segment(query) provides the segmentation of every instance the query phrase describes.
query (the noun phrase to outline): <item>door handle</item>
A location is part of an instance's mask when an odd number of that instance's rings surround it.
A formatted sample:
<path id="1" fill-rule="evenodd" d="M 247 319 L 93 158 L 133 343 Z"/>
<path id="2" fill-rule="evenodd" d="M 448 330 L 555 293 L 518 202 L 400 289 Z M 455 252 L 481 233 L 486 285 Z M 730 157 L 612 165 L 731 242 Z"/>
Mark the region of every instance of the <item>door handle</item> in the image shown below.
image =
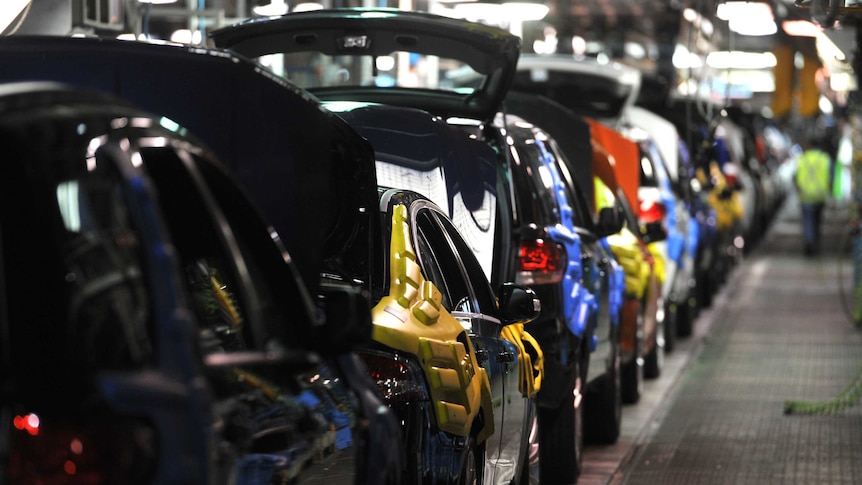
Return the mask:
<path id="1" fill-rule="evenodd" d="M 502 352 L 497 355 L 496 359 L 498 363 L 511 363 L 515 361 L 515 357 L 513 353 L 511 352 Z"/>
<path id="2" fill-rule="evenodd" d="M 487 362 L 489 358 L 488 351 L 484 349 L 476 349 L 475 352 L 475 356 L 478 364 L 481 365 L 486 362 Z"/>

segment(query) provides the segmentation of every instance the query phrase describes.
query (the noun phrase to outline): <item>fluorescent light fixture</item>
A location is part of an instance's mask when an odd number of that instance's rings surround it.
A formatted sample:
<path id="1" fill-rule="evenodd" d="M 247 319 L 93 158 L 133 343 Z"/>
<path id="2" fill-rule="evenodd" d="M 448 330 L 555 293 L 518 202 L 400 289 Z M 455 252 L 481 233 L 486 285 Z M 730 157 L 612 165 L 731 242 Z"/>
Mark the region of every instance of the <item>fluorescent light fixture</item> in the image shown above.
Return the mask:
<path id="1" fill-rule="evenodd" d="M 175 3 L 179 0 L 138 0 L 139 3 L 150 4 L 170 4 Z"/>
<path id="2" fill-rule="evenodd" d="M 741 35 L 756 36 L 765 36 L 775 34 L 777 31 L 777 27 L 773 19 L 766 19 L 758 20 L 754 18 L 742 18 L 740 19 L 731 19 L 728 23 L 729 29 Z"/>
<path id="3" fill-rule="evenodd" d="M 288 13 L 288 6 L 284 0 L 270 0 L 270 3 L 256 6 L 253 9 L 254 14 L 261 16 L 279 16 Z"/>
<path id="4" fill-rule="evenodd" d="M 770 18 L 772 18 L 771 9 L 766 3 L 761 2 L 739 1 L 727 1 L 718 5 L 716 11 L 716 17 L 727 22 L 733 18 L 747 17 L 762 14 L 764 6 L 770 11 Z"/>
<path id="5" fill-rule="evenodd" d="M 324 8 L 321 3 L 313 2 L 304 2 L 298 4 L 293 8 L 293 12 L 302 12 L 309 11 L 320 10 Z"/>
<path id="6" fill-rule="evenodd" d="M 173 42 L 185 44 L 201 44 L 202 40 L 202 35 L 200 30 L 196 30 L 192 31 L 188 29 L 178 29 L 171 34 L 170 40 Z"/>
<path id="7" fill-rule="evenodd" d="M 702 57 L 694 53 L 691 53 L 683 44 L 677 44 L 675 47 L 674 53 L 672 57 L 672 64 L 678 69 L 700 69 L 703 65 L 703 61 Z"/>
<path id="8" fill-rule="evenodd" d="M 549 7 L 543 3 L 530 2 L 526 1 L 511 1 L 503 3 L 503 12 L 511 19 L 517 19 L 523 21 L 537 21 L 542 19 L 549 13 Z"/>
<path id="9" fill-rule="evenodd" d="M 527 0 L 494 2 L 490 0 L 476 2 L 454 3 L 446 3 L 452 5 L 452 10 L 457 17 L 476 21 L 480 20 L 498 23 L 510 22 L 514 20 L 525 21 L 534 21 L 543 19 L 549 11 L 549 7 L 543 3 L 532 2 Z"/>
<path id="10" fill-rule="evenodd" d="M 708 54 L 706 60 L 707 65 L 715 69 L 735 69 L 744 70 L 767 69 L 774 67 L 776 64 L 776 57 L 770 52 L 763 52 L 759 53 L 755 52 L 737 51 L 716 51 Z"/>
<path id="11" fill-rule="evenodd" d="M 774 16 L 771 8 L 769 4 L 762 2 L 734 1 L 728 1 L 717 6 L 716 17 L 722 20 L 726 20 L 730 30 L 742 35 L 757 36 L 771 35 L 777 32 L 777 27 L 774 21 Z"/>

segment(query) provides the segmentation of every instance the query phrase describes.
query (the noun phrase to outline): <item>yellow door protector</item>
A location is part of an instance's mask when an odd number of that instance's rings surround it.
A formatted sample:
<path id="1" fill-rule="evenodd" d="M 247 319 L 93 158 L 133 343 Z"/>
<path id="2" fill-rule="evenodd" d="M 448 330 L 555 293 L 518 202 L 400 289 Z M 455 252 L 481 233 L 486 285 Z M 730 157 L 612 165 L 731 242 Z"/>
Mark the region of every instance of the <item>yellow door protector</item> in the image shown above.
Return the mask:
<path id="1" fill-rule="evenodd" d="M 538 343 L 524 328 L 524 324 L 513 324 L 504 327 L 501 331 L 501 337 L 512 343 L 518 348 L 519 368 L 519 390 L 526 398 L 533 398 L 540 389 L 542 384 L 544 369 L 544 358 L 542 350 Z"/>
<path id="2" fill-rule="evenodd" d="M 460 436 L 468 436 L 476 418 L 482 412 L 486 414 L 483 426 L 476 437 L 480 443 L 493 433 L 490 383 L 485 369 L 478 365 L 472 344 L 464 328 L 442 305 L 442 297 L 438 288 L 422 275 L 411 239 L 406 206 L 398 205 L 393 209 L 390 251 L 390 293 L 379 301 L 372 310 L 374 340 L 391 348 L 416 356 L 428 382 L 438 425 L 441 430 Z"/>

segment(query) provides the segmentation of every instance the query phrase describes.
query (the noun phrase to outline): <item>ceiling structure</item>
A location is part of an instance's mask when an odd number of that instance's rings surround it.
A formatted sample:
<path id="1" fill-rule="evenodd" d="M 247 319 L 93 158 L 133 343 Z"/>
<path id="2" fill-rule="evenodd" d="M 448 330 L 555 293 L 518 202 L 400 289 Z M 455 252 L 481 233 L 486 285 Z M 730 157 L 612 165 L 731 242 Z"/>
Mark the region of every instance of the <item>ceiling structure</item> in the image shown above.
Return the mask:
<path id="1" fill-rule="evenodd" d="M 779 28 L 777 34 L 757 36 L 736 34 L 729 28 L 731 23 L 716 16 L 719 7 L 727 0 L 539 0 L 549 7 L 549 14 L 542 21 L 524 22 L 520 28 L 525 50 L 531 50 L 535 44 L 547 41 L 551 31 L 556 52 L 572 52 L 580 48 L 577 53 L 621 61 L 635 66 L 669 86 L 679 82 L 680 73 L 679 54 L 698 56 L 704 63 L 708 54 L 716 51 L 771 52 L 777 43 L 789 43 L 797 52 L 817 48 L 814 39 L 784 36 L 779 26 L 783 20 L 812 20 L 812 9 L 798 7 L 795 2 L 800 1 L 808 8 L 812 2 L 826 2 L 830 0 L 764 0 L 756 3 L 769 6 Z M 136 0 L 106 0 L 122 9 L 120 26 L 133 27 L 139 33 L 144 24 L 150 37 L 168 40 L 177 29 L 206 30 L 248 17 L 252 7 L 267 0 L 179 0 L 169 5 L 145 5 Z M 70 34 L 69 25 L 85 0 L 33 0 L 28 16 L 16 29 L 18 34 L 47 33 L 61 35 Z M 825 35 L 837 50 L 821 55 L 833 71 L 848 70 L 857 46 L 856 19 L 859 13 L 846 13 L 838 17 L 837 28 L 825 29 Z M 426 10 L 436 2 L 471 1 L 467 0 L 322 0 L 325 5 L 337 7 L 380 5 Z M 292 8 L 307 0 L 283 0 Z M 194 43 L 205 42 L 204 38 L 189 41 Z M 504 0 L 478 0 L 498 3 Z"/>

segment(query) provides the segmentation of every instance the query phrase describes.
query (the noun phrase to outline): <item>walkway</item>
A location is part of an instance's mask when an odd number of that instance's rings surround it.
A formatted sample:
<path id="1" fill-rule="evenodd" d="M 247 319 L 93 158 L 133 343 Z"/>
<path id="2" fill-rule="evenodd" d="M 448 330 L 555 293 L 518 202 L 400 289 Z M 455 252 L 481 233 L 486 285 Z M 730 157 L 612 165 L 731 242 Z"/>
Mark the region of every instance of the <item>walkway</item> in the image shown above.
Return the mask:
<path id="1" fill-rule="evenodd" d="M 824 249 L 818 257 L 805 258 L 801 252 L 799 212 L 794 199 L 789 199 L 756 250 L 737 268 L 710 308 L 697 317 L 694 336 L 678 343 L 659 379 L 647 382 L 645 396 L 639 404 L 624 407 L 622 439 L 614 446 L 588 448 L 585 454 L 585 472 L 578 484 L 666 484 L 841 484 L 862 483 L 862 403 L 827 415 L 784 415 L 784 403 L 790 400 L 826 401 L 840 394 L 856 377 L 862 363 L 862 331 L 853 325 L 847 310 L 851 302 L 853 264 L 846 235 L 847 208 L 832 208 L 826 212 Z"/>

